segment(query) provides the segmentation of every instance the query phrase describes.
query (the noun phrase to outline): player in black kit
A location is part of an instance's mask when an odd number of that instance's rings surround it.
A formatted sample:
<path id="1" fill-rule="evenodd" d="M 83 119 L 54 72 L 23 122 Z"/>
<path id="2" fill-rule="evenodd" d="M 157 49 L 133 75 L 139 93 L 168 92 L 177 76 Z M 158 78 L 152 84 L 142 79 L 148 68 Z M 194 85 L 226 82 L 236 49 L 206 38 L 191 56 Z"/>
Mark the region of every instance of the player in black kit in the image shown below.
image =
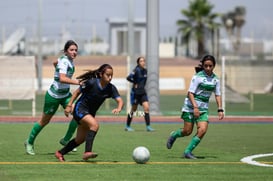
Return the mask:
<path id="1" fill-rule="evenodd" d="M 114 114 L 119 114 L 122 109 L 123 105 L 123 101 L 117 89 L 114 85 L 110 83 L 112 79 L 113 75 L 113 68 L 108 64 L 102 64 L 97 70 L 89 71 L 84 74 L 77 77 L 83 84 L 73 93 L 72 97 L 65 110 L 65 115 L 68 116 L 72 111 L 71 107 L 73 103 L 81 93 L 81 97 L 77 101 L 74 107 L 73 114 L 74 119 L 77 121 L 78 125 L 76 137 L 69 142 L 66 146 L 59 150 L 55 152 L 55 157 L 61 162 L 65 161 L 64 155 L 71 151 L 85 141 L 85 151 L 82 158 L 86 161 L 90 158 L 95 158 L 99 154 L 92 152 L 93 143 L 98 130 L 99 130 L 99 124 L 95 117 L 97 111 L 102 104 L 106 98 L 111 98 L 115 99 L 117 103 L 117 107 L 111 111 Z"/>
<path id="2" fill-rule="evenodd" d="M 134 131 L 134 129 L 130 127 L 134 113 L 137 110 L 138 104 L 143 106 L 144 112 L 144 116 L 146 124 L 146 130 L 149 131 L 154 131 L 154 130 L 150 125 L 149 105 L 149 103 L 145 87 L 147 79 L 147 70 L 145 67 L 145 58 L 140 56 L 137 60 L 137 65 L 133 71 L 127 76 L 127 80 L 133 84 L 131 92 L 131 103 L 132 107 L 130 113 L 128 113 L 127 118 L 126 124 L 125 131 Z"/>

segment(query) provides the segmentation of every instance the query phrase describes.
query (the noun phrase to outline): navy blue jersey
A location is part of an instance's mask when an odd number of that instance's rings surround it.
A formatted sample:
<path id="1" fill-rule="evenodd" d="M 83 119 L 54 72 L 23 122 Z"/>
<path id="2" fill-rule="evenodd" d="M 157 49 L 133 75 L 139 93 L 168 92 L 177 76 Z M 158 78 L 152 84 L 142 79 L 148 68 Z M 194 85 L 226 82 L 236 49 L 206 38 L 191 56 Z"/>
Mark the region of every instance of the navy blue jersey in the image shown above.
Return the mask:
<path id="1" fill-rule="evenodd" d="M 77 101 L 75 105 L 73 114 L 75 119 L 78 121 L 83 118 L 86 114 L 90 114 L 95 117 L 97 111 L 102 104 L 105 100 L 107 98 L 111 98 L 115 99 L 119 97 L 120 97 L 120 95 L 117 89 L 113 84 L 109 83 L 106 87 L 102 88 L 100 84 L 100 79 L 90 79 L 83 84 L 85 85 L 80 86 L 81 94 L 81 96 Z"/>
<path id="2" fill-rule="evenodd" d="M 132 84 L 133 82 L 132 92 L 133 90 L 135 94 L 144 94 L 146 93 L 145 88 L 146 83 L 147 79 L 147 69 L 139 67 L 140 66 L 136 66 L 136 68 L 127 76 L 127 80 L 131 82 Z"/>

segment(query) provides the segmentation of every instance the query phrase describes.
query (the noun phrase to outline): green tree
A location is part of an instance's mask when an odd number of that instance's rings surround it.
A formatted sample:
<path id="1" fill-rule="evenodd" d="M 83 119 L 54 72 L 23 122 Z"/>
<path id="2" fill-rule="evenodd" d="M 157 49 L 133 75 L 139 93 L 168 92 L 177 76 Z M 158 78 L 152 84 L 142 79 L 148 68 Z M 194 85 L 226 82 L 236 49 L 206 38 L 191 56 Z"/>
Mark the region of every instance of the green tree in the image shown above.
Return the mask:
<path id="1" fill-rule="evenodd" d="M 222 22 L 227 31 L 228 34 L 231 41 L 232 42 L 235 53 L 238 53 L 239 48 L 240 48 L 241 30 L 242 26 L 245 24 L 245 20 L 246 8 L 243 6 L 236 6 L 234 10 L 232 11 L 227 12 L 227 13 L 222 15 Z M 234 34 L 236 36 L 233 38 Z"/>
<path id="2" fill-rule="evenodd" d="M 216 23 L 215 20 L 218 17 L 220 17 L 220 14 L 216 13 L 212 13 L 212 9 L 215 7 L 206 0 L 190 0 L 189 3 L 189 7 L 186 9 L 182 9 L 180 14 L 184 15 L 185 19 L 177 20 L 176 24 L 178 25 L 178 33 L 182 33 L 182 42 L 186 44 L 187 57 L 189 54 L 189 42 L 191 38 L 193 38 L 197 41 L 198 58 L 203 56 L 206 52 L 205 41 L 205 37 L 208 36 L 214 37 L 213 35 L 215 31 L 215 29 L 220 27 L 221 25 L 220 23 Z"/>

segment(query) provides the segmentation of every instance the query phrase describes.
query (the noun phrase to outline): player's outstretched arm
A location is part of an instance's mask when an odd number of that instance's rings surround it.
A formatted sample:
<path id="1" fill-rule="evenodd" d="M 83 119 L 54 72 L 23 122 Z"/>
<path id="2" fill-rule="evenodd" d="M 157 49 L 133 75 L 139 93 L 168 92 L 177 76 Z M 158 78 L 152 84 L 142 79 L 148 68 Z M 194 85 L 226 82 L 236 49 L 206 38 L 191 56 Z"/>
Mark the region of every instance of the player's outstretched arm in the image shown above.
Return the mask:
<path id="1" fill-rule="evenodd" d="M 113 109 L 112 112 L 114 114 L 119 114 L 121 111 L 123 107 L 123 101 L 121 97 L 119 97 L 115 99 L 117 103 L 117 108 Z"/>

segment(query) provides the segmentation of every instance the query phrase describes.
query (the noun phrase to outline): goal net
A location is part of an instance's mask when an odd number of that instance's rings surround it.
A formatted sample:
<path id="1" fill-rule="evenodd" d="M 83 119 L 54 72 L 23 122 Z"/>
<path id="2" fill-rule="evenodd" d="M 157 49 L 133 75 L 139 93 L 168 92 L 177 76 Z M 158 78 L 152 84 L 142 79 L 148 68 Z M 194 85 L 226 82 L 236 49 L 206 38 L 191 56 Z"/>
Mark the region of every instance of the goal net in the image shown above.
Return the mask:
<path id="1" fill-rule="evenodd" d="M 0 70 L 0 100 L 32 100 L 32 116 L 35 116 L 36 112 L 35 103 L 35 85 L 36 75 L 35 60 L 34 56 L 0 56 L 0 65 L 1 63 Z"/>

